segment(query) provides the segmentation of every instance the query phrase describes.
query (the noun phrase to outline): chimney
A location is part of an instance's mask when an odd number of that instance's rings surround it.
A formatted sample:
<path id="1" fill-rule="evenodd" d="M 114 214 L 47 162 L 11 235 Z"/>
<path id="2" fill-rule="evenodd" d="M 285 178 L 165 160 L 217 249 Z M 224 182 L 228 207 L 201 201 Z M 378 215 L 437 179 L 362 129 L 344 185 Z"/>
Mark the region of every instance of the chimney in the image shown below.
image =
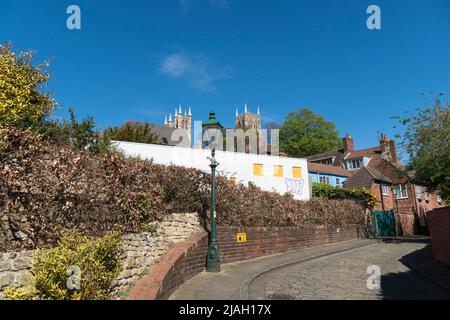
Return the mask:
<path id="1" fill-rule="evenodd" d="M 380 144 L 382 154 L 383 153 L 388 152 L 390 147 L 389 144 L 390 139 L 385 135 L 386 134 L 381 133 L 379 142 Z"/>
<path id="2" fill-rule="evenodd" d="M 394 140 L 390 140 L 389 142 L 391 155 L 391 161 L 395 164 L 399 164 L 399 160 L 398 159 L 396 149 L 396 144 Z"/>
<path id="3" fill-rule="evenodd" d="M 343 145 L 344 153 L 346 153 L 354 151 L 354 143 L 352 138 L 350 134 L 348 132 L 343 140 Z"/>
<path id="4" fill-rule="evenodd" d="M 382 155 L 383 158 L 388 161 L 394 164 L 398 164 L 398 161 L 396 149 L 396 143 L 385 135 L 386 134 L 381 134 L 380 137 L 380 144 Z"/>

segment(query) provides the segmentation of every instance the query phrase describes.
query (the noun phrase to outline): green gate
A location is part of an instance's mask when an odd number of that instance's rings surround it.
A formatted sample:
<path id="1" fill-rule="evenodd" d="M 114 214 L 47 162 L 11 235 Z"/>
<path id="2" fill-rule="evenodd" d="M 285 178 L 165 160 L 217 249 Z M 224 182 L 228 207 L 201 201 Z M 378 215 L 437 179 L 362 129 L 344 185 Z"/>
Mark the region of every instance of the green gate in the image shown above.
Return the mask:
<path id="1" fill-rule="evenodd" d="M 377 237 L 388 237 L 397 236 L 396 232 L 395 215 L 393 209 L 388 211 L 376 211 L 372 212 L 373 222 L 374 222 L 375 230 Z"/>

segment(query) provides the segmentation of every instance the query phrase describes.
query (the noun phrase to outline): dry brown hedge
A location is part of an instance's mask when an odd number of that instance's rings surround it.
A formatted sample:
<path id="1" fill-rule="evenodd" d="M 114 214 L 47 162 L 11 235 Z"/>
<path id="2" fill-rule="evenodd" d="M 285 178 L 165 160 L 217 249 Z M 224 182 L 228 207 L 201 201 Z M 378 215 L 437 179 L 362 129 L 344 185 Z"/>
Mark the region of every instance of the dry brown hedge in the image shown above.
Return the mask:
<path id="1" fill-rule="evenodd" d="M 165 214 L 176 212 L 199 212 L 205 221 L 210 207 L 210 175 L 197 170 L 171 166 L 164 166 L 137 159 L 126 159 L 114 154 L 96 156 L 47 143 L 35 135 L 15 129 L 2 129 L 0 133 L 0 251 L 29 248 L 54 246 L 63 230 L 74 228 L 89 236 L 99 236 L 110 230 L 116 229 L 125 232 L 140 232 L 146 222 L 161 218 Z M 225 177 L 218 177 L 218 198 L 217 211 L 220 225 L 247 226 L 287 226 L 311 224 L 329 224 L 340 225 L 361 223 L 364 211 L 360 203 L 350 200 L 336 200 L 314 199 L 306 203 L 294 200 L 288 196 L 284 196 L 241 185 L 236 185 Z"/>

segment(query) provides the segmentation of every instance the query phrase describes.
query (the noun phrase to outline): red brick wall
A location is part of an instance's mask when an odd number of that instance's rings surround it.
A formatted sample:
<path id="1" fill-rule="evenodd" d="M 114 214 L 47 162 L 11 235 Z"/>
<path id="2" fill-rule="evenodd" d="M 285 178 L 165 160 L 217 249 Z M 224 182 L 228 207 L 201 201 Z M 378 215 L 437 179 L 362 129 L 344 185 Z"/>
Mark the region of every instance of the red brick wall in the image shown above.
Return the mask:
<path id="1" fill-rule="evenodd" d="M 358 238 L 360 231 L 356 226 L 347 226 L 343 227 L 257 227 L 250 228 L 218 227 L 218 243 L 221 254 L 222 263 L 227 263 L 245 260 L 278 253 L 323 245 L 336 242 L 345 241 Z M 247 236 L 247 243 L 237 243 L 237 233 L 245 232 Z"/>
<path id="2" fill-rule="evenodd" d="M 380 184 L 374 183 L 373 183 L 371 188 L 371 192 L 376 195 L 377 203 L 373 210 L 376 211 L 380 211 L 382 210 L 381 195 Z M 384 209 L 386 210 L 390 210 L 395 209 L 394 196 L 393 192 L 391 187 L 389 185 L 389 195 L 387 196 L 383 196 Z"/>
<path id="3" fill-rule="evenodd" d="M 432 247 L 434 255 L 437 261 L 438 261 L 445 265 L 450 266 L 450 207 L 435 209 L 427 213 L 427 221 L 429 229 L 431 236 Z"/>

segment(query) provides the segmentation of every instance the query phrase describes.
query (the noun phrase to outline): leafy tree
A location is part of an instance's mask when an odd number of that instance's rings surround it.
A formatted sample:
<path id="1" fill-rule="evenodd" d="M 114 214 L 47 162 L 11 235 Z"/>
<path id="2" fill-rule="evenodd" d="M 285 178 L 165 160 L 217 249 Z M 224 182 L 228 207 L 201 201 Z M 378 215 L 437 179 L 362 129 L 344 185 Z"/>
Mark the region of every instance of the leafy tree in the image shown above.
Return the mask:
<path id="1" fill-rule="evenodd" d="M 146 122 L 128 121 L 125 125 L 113 128 L 109 128 L 106 130 L 109 134 L 112 140 L 124 141 L 131 142 L 151 144 L 156 144 L 158 141 L 158 135 L 154 133 L 153 129 L 151 124 Z"/>
<path id="2" fill-rule="evenodd" d="M 418 184 L 426 187 L 431 191 L 438 190 L 445 201 L 450 202 L 450 110 L 448 101 L 444 103 L 437 98 L 431 107 L 425 107 L 409 114 L 409 117 L 402 119 L 396 117 L 405 130 L 402 135 L 401 145 L 406 152 L 409 158 L 406 170 L 414 173 L 413 181 Z"/>
<path id="3" fill-rule="evenodd" d="M 58 105 L 49 93 L 44 91 L 50 77 L 49 73 L 45 69 L 49 66 L 48 62 L 34 67 L 33 62 L 33 55 L 32 51 L 24 52 L 18 52 L 9 44 L 0 45 L 0 127 L 16 127 L 26 130 L 30 130 L 42 134 L 45 138 L 62 145 L 70 145 L 78 149 L 85 149 L 97 154 L 109 150 L 109 139 L 106 133 L 96 132 L 94 119 L 88 116 L 79 123 L 76 118 L 72 109 L 69 109 L 70 115 L 70 122 L 64 121 L 62 124 L 56 121 L 49 120 L 49 116 Z"/>
<path id="4" fill-rule="evenodd" d="M 45 87 L 47 86 L 50 75 L 45 69 L 50 65 L 46 63 L 35 66 L 33 64 L 33 54 L 31 51 L 25 52 L 18 52 L 9 44 L 4 44 L 0 46 L 0 126 L 10 126 L 39 131 L 46 125 L 45 121 L 57 105 L 50 93 L 44 92 Z"/>
<path id="5" fill-rule="evenodd" d="M 292 157 L 305 157 L 324 152 L 335 150 L 342 147 L 342 143 L 339 137 L 339 131 L 337 131 L 334 123 L 326 120 L 322 116 L 315 114 L 308 109 L 301 109 L 295 112 L 290 112 L 280 129 L 280 147 Z"/>
<path id="6" fill-rule="evenodd" d="M 83 118 L 81 122 L 78 121 L 76 117 L 73 109 L 69 109 L 70 117 L 70 121 L 65 121 L 61 124 L 53 124 L 53 128 L 48 131 L 50 136 L 49 137 L 52 141 L 60 145 L 70 145 L 76 149 L 81 150 L 87 150 L 94 154 L 101 154 L 109 151 L 110 147 L 110 137 L 108 131 L 100 132 L 95 130 L 96 125 L 93 117 L 89 116 Z"/>

